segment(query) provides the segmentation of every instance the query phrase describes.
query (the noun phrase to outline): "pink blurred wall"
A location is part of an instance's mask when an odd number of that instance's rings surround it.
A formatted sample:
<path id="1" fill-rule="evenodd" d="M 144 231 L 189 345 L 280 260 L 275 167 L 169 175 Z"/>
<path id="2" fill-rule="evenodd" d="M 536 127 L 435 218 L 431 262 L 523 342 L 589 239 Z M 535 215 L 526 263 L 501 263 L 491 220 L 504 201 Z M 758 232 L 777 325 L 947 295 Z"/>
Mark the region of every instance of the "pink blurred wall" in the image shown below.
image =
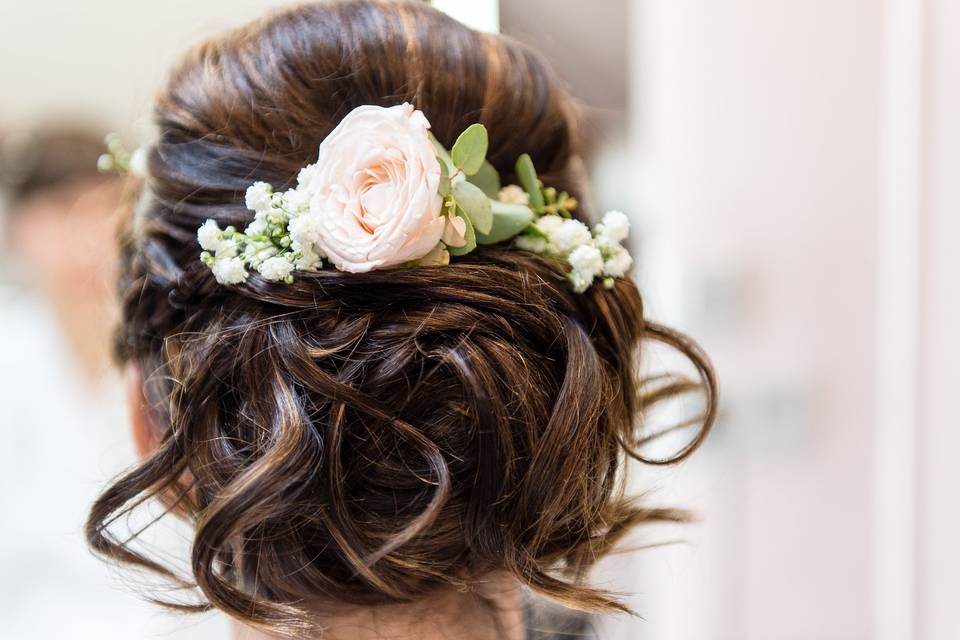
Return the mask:
<path id="1" fill-rule="evenodd" d="M 702 523 L 680 533 L 688 544 L 646 554 L 623 569 L 643 586 L 634 604 L 647 619 L 618 626 L 620 638 L 779 640 L 960 637 L 953 601 L 959 592 L 960 484 L 953 456 L 960 447 L 952 390 L 960 380 L 954 368 L 960 354 L 957 287 L 960 142 L 960 6 L 949 0 L 824 0 L 780 2 L 761 0 L 640 0 L 631 4 L 631 140 L 646 249 L 639 275 L 654 315 L 689 328 L 714 356 L 723 382 L 726 417 L 701 456 L 664 477 L 640 472 L 637 485 L 698 510 Z"/>
<path id="2" fill-rule="evenodd" d="M 960 35 L 960 4 L 952 0 L 928 0 L 925 18 L 923 133 L 922 144 L 922 205 L 920 338 L 919 423 L 917 470 L 917 633 L 915 637 L 933 640 L 960 638 L 960 617 L 956 609 L 960 592 L 960 473 L 956 456 L 960 450 L 960 418 L 957 407 L 960 358 L 960 222 Z"/>

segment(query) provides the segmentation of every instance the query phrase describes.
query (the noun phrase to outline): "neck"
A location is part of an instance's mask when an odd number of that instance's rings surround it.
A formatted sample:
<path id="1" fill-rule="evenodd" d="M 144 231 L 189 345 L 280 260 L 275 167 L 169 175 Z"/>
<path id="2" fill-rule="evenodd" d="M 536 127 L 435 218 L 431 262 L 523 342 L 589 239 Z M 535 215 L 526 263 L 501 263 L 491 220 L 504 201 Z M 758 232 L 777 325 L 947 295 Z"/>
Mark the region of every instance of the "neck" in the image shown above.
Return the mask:
<path id="1" fill-rule="evenodd" d="M 338 607 L 338 613 L 323 617 L 323 631 L 316 634 L 315 638 L 327 640 L 447 640 L 454 638 L 461 640 L 521 640 L 526 636 L 521 590 L 514 580 L 505 576 L 488 579 L 472 593 L 450 592 L 431 596 L 418 603 L 390 605 L 375 607 Z M 236 623 L 234 640 L 279 640 L 279 636 Z"/>

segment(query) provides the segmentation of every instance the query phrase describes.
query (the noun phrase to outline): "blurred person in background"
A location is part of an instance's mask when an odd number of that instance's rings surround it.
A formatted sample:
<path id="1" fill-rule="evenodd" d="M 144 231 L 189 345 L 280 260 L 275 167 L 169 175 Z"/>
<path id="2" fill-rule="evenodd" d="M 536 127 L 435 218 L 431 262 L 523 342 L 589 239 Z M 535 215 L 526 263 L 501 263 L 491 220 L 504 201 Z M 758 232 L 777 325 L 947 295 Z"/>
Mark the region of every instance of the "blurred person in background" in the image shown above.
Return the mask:
<path id="1" fill-rule="evenodd" d="M 103 137 L 97 130 L 77 125 L 61 125 L 40 128 L 34 133 L 8 136 L 3 144 L 2 173 L 8 203 L 7 208 L 4 255 L 10 258 L 12 275 L 41 297 L 66 342 L 71 361 L 87 384 L 96 385 L 109 373 L 109 337 L 115 314 L 112 295 L 116 258 L 111 240 L 116 212 L 121 203 L 121 183 L 116 177 L 102 175 L 97 168 L 97 159 L 103 151 Z"/>
<path id="2" fill-rule="evenodd" d="M 145 638 L 161 632 L 162 619 L 144 614 L 144 603 L 120 590 L 109 569 L 90 556 L 80 535 L 85 510 L 98 485 L 132 461 L 135 456 L 126 436 L 122 385 L 110 362 L 110 337 L 116 314 L 113 293 L 116 265 L 114 229 L 119 212 L 130 210 L 123 178 L 98 172 L 97 161 L 104 150 L 103 133 L 95 128 L 52 123 L 29 132 L 17 132 L 0 137 L 0 179 L 5 203 L 0 248 L 0 329 L 7 338 L 0 375 L 0 403 L 3 407 L 5 445 L 0 451 L 0 463 L 6 490 L 0 504 L 7 525 L 0 530 L 0 545 L 9 552 L 0 555 L 0 618 L 0 637 L 21 640 L 36 638 Z M 189 637 L 190 628 L 168 637 Z M 50 604 L 55 602 L 56 616 L 49 615 Z"/>

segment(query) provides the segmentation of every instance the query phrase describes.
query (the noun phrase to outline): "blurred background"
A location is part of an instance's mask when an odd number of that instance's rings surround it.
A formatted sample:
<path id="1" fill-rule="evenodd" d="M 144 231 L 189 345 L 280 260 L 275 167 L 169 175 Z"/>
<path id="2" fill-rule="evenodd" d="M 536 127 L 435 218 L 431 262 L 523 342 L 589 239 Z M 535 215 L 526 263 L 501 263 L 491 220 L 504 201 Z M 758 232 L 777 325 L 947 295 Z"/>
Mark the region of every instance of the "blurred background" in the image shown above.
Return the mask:
<path id="1" fill-rule="evenodd" d="M 504 32 L 543 50 L 583 103 L 597 208 L 620 208 L 634 216 L 636 271 L 651 317 L 696 335 L 714 359 L 722 382 L 723 416 L 705 448 L 679 468 L 633 470 L 631 482 L 657 502 L 691 507 L 700 519 L 692 527 L 637 536 L 637 545 L 677 538 L 677 544 L 611 558 L 596 575 L 601 584 L 627 593 L 640 618 L 604 621 L 602 638 L 669 640 L 946 640 L 960 638 L 954 601 L 960 592 L 960 424 L 954 411 L 960 352 L 960 250 L 960 3 L 946 0 L 447 0 L 434 3 L 475 27 Z M 104 132 L 119 131 L 131 148 L 150 141 L 150 99 L 175 55 L 199 40 L 284 3 L 262 0 L 29 2 L 0 0 L 0 164 L 4 179 L 0 242 L 0 330 L 5 337 L 0 382 L 4 444 L 1 448 L 0 638 L 224 638 L 227 624 L 217 615 L 184 619 L 154 610 L 129 593 L 122 579 L 90 557 L 79 534 L 86 508 L 107 479 L 132 461 L 120 374 L 110 369 L 107 354 L 113 264 L 111 232 L 126 195 L 121 185 L 91 171 Z"/>

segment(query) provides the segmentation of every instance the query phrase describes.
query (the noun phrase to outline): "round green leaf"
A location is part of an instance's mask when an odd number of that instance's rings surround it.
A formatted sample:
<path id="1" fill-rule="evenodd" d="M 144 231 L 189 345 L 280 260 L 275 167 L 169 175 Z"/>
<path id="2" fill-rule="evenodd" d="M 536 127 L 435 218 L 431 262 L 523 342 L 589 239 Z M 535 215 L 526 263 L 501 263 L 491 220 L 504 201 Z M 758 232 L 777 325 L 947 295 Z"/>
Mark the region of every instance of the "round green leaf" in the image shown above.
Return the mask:
<path id="1" fill-rule="evenodd" d="M 483 234 L 477 233 L 477 243 L 483 245 L 489 245 L 507 240 L 521 233 L 529 226 L 533 219 L 533 213 L 530 208 L 524 205 L 492 201 L 493 223 L 489 233 Z"/>
<path id="2" fill-rule="evenodd" d="M 488 161 L 484 160 L 479 170 L 474 174 L 468 178 L 468 181 L 480 188 L 489 198 L 496 199 L 501 188 L 501 181 L 498 171 Z"/>
<path id="3" fill-rule="evenodd" d="M 442 160 L 438 163 L 440 164 L 441 172 L 440 180 L 438 189 L 441 196 L 450 196 L 452 189 L 451 181 L 449 175 L 449 171 L 446 163 Z"/>
<path id="4" fill-rule="evenodd" d="M 458 206 L 462 208 L 478 231 L 485 233 L 489 232 L 493 220 L 491 208 L 491 200 L 476 186 L 468 181 L 453 183 L 453 196 Z"/>
<path id="5" fill-rule="evenodd" d="M 486 128 L 480 123 L 472 125 L 460 134 L 451 151 L 451 155 L 454 165 L 458 167 L 468 176 L 473 175 L 479 171 L 485 158 L 488 147 L 488 134 Z"/>

